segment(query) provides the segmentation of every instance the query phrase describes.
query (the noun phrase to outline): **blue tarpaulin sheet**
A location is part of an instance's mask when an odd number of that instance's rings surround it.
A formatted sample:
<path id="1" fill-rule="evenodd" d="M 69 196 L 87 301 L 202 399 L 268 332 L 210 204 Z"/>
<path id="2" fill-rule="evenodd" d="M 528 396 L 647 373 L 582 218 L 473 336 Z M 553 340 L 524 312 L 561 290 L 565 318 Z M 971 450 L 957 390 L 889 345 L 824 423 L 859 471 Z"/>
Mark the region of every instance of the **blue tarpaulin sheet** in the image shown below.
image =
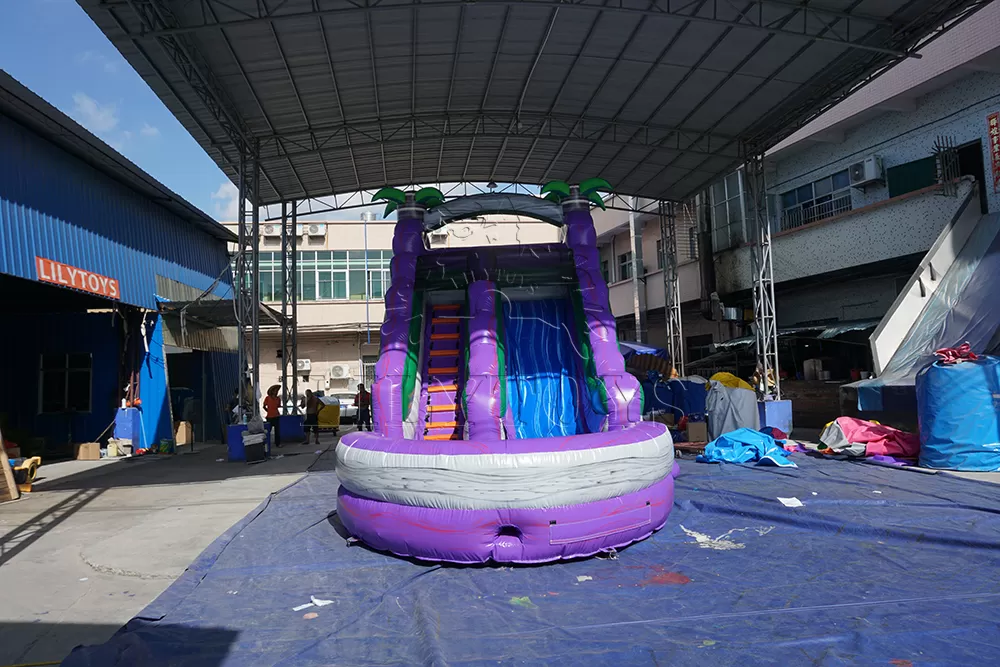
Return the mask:
<path id="1" fill-rule="evenodd" d="M 104 645 L 77 650 L 63 663 L 68 667 L 150 666 L 489 665 L 851 665 L 855 664 L 936 665 L 990 664 L 996 660 L 1000 626 L 1000 497 L 996 486 L 943 474 L 927 475 L 844 461 L 817 460 L 796 454 L 797 470 L 682 461 L 675 506 L 667 525 L 651 538 L 620 551 L 617 560 L 595 558 L 541 566 L 465 567 L 416 563 L 347 544 L 334 512 L 337 482 L 334 472 L 313 473 L 278 494 L 211 545 L 178 581 Z M 333 603 L 293 612 L 313 596 Z M 800 498 L 804 507 L 785 507 L 776 498 Z"/>

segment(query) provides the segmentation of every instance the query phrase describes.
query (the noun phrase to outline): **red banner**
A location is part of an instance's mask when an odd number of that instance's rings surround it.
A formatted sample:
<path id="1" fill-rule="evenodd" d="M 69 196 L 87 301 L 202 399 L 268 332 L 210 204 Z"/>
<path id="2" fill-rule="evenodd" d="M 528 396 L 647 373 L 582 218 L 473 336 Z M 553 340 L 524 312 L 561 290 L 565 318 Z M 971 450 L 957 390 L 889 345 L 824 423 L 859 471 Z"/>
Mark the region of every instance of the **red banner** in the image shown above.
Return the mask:
<path id="1" fill-rule="evenodd" d="M 988 134 L 992 166 L 994 194 L 1000 192 L 1000 160 L 1000 112 L 994 112 L 988 116 Z"/>
<path id="2" fill-rule="evenodd" d="M 38 281 L 45 282 L 72 288 L 116 300 L 120 300 L 119 282 L 115 279 L 88 271 L 52 260 L 36 256 L 36 266 Z"/>

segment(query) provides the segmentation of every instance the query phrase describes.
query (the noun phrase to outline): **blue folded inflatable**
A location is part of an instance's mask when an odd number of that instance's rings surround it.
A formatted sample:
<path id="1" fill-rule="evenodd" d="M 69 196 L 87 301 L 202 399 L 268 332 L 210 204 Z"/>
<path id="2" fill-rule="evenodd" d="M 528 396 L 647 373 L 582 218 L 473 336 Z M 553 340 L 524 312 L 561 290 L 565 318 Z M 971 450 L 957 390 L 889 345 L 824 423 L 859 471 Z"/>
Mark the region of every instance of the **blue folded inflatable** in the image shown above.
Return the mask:
<path id="1" fill-rule="evenodd" d="M 708 444 L 703 453 L 697 457 L 697 462 L 716 463 L 722 462 L 739 463 L 748 463 L 755 462 L 759 465 L 770 465 L 782 467 L 797 467 L 787 456 L 786 452 L 770 435 L 748 428 L 741 428 L 724 434 Z"/>
<path id="2" fill-rule="evenodd" d="M 978 360 L 946 365 L 938 361 L 922 370 L 916 377 L 916 389 L 921 447 L 919 462 L 922 467 L 966 471 L 1000 471 L 1000 358 L 986 356 Z"/>

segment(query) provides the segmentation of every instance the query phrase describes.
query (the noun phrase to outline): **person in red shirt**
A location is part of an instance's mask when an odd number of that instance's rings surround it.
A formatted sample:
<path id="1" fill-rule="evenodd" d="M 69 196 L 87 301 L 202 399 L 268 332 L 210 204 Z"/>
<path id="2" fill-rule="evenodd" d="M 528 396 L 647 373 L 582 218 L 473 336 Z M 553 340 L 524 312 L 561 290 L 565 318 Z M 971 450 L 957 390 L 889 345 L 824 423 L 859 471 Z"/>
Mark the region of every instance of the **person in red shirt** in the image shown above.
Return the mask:
<path id="1" fill-rule="evenodd" d="M 275 447 L 281 447 L 280 428 L 280 401 L 279 397 L 280 385 L 273 385 L 267 390 L 267 394 L 263 401 L 266 419 L 271 424 L 272 441 Z"/>
<path id="2" fill-rule="evenodd" d="M 362 383 L 358 385 L 358 392 L 355 397 L 354 401 L 354 405 L 358 406 L 358 416 L 357 421 L 359 430 L 362 430 L 365 426 L 370 433 L 372 429 L 371 394 L 366 390 L 365 385 Z"/>

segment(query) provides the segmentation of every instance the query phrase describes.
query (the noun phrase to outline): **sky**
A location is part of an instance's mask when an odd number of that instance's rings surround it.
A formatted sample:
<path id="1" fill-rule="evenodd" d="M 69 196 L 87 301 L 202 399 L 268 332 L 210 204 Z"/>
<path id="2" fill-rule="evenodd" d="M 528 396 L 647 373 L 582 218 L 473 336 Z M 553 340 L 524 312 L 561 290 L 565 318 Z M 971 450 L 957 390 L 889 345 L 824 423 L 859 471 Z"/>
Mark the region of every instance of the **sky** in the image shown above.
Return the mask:
<path id="1" fill-rule="evenodd" d="M 3 0 L 3 20 L 0 24 L 0 66 L 21 83 L 82 125 L 174 191 L 210 215 L 220 220 L 234 218 L 236 209 L 235 188 L 227 178 L 112 45 L 74 0 Z"/>
<path id="2" fill-rule="evenodd" d="M 236 188 L 176 119 L 74 0 L 0 0 L 3 4 L 3 20 L 0 24 L 0 67 L 24 85 L 82 125 L 169 188 L 219 221 L 234 221 L 237 216 Z M 359 219 L 363 209 L 351 209 L 317 216 L 299 216 L 303 219 Z M 277 206 L 269 212 L 262 211 L 262 219 L 281 214 Z M 381 216 L 382 204 L 369 209 Z M 441 184 L 446 194 L 454 184 Z M 472 195 L 477 189 L 470 185 L 468 192 Z M 500 189 L 510 188 L 509 184 L 500 184 Z"/>

